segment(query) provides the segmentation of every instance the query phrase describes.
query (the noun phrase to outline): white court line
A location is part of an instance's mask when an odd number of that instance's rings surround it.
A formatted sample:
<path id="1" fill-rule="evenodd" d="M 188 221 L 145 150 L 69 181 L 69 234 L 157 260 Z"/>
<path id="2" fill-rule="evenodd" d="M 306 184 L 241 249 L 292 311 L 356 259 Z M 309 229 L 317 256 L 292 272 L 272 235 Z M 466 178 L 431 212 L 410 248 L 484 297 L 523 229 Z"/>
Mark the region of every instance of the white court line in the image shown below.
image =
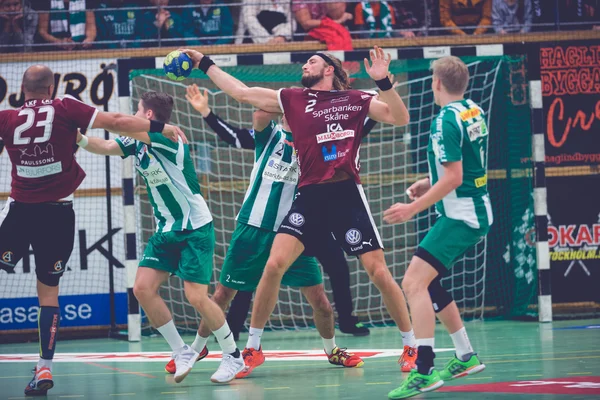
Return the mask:
<path id="1" fill-rule="evenodd" d="M 53 362 L 159 362 L 163 363 L 169 361 L 171 357 L 171 352 L 108 352 L 104 353 L 55 353 Z M 308 361 L 321 359 L 325 360 L 326 356 L 322 350 L 276 350 L 272 351 L 266 350 L 264 352 L 266 358 L 270 361 Z M 399 357 L 402 351 L 398 349 L 366 349 L 356 350 L 350 349 L 350 351 L 364 359 L 372 358 L 393 357 Z M 39 353 L 20 353 L 16 354 L 0 354 L 0 363 L 36 362 L 39 358 Z M 212 351 L 204 360 L 211 361 L 221 361 L 221 351 Z M 434 351 L 439 352 L 448 352 L 455 350 L 452 348 L 441 348 Z"/>

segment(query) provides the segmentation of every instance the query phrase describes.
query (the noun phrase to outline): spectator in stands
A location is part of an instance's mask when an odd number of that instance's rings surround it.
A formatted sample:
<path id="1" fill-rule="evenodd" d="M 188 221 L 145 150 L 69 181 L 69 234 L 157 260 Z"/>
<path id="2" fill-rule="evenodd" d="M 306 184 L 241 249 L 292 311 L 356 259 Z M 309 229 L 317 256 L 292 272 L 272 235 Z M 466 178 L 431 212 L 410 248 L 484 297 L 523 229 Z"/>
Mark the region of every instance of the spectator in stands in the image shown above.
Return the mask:
<path id="1" fill-rule="evenodd" d="M 291 16 L 290 0 L 272 0 L 266 3 L 265 0 L 244 0 L 239 21 L 238 36 L 243 36 L 248 33 L 253 43 L 263 43 L 272 44 L 283 43 L 292 39 L 293 34 L 296 29 L 296 20 Z"/>
<path id="2" fill-rule="evenodd" d="M 143 34 L 143 30 L 149 28 L 140 23 L 143 19 L 143 11 L 135 8 L 140 7 L 137 2 L 130 0 L 88 0 L 88 3 L 93 4 L 95 10 L 97 30 L 98 30 L 97 41 L 105 43 L 99 43 L 97 47 L 114 49 L 117 48 L 135 48 L 146 46 L 145 42 L 140 41 L 148 34 Z"/>
<path id="3" fill-rule="evenodd" d="M 554 5 L 554 2 L 548 3 L 548 0 L 531 0 L 532 5 L 533 23 L 532 30 L 539 31 L 551 31 L 557 29 L 556 13 Z"/>
<path id="4" fill-rule="evenodd" d="M 0 0 L 0 47 L 3 53 L 29 51 L 34 41 L 35 33 L 37 29 L 38 16 L 31 8 L 28 1 L 23 4 L 22 0 Z"/>
<path id="5" fill-rule="evenodd" d="M 160 42 L 149 42 L 148 46 L 180 46 L 184 44 L 184 24 L 181 15 L 182 9 L 169 9 L 169 0 L 150 0 L 151 5 L 157 7 L 155 10 L 149 10 L 144 13 L 142 19 L 142 24 L 144 27 L 143 34 L 145 34 L 145 39 L 154 39 L 158 38 Z"/>
<path id="6" fill-rule="evenodd" d="M 298 30 L 299 33 L 311 32 L 309 31 L 320 26 L 323 19 L 327 17 L 337 24 L 344 25 L 347 21 L 351 21 L 354 16 L 346 11 L 346 2 L 340 2 L 308 3 L 302 0 L 292 0 L 292 8 L 295 18 L 299 25 Z"/>
<path id="7" fill-rule="evenodd" d="M 560 28 L 567 30 L 587 30 L 592 29 L 596 30 L 600 29 L 600 0 L 563 0 L 559 8 Z"/>
<path id="8" fill-rule="evenodd" d="M 196 5 L 196 7 L 182 9 L 182 16 L 184 25 L 186 28 L 186 43 L 189 45 L 216 45 L 233 43 L 233 19 L 228 6 L 224 5 L 220 0 L 197 0 L 195 1 L 189 1 L 187 5 Z"/>
<path id="9" fill-rule="evenodd" d="M 354 31 L 362 31 L 362 33 L 355 34 L 358 38 L 403 37 L 412 37 L 423 34 L 423 23 L 424 7 L 421 0 L 407 0 L 409 1 L 397 2 L 382 1 L 380 2 L 359 2 L 354 8 L 354 23 L 352 29 Z"/>
<path id="10" fill-rule="evenodd" d="M 96 23 L 93 12 L 89 4 L 86 5 L 86 0 L 35 0 L 35 8 L 40 11 L 39 15 L 38 32 L 39 37 L 43 42 L 55 44 L 56 48 L 64 50 L 71 50 L 77 48 L 82 48 L 86 49 L 91 47 L 96 39 L 97 33 Z"/>
<path id="11" fill-rule="evenodd" d="M 530 32 L 532 21 L 532 11 L 531 0 L 494 0 L 493 2 L 492 19 L 496 33 L 501 34 L 521 32 L 522 33 Z"/>
<path id="12" fill-rule="evenodd" d="M 486 33 L 492 24 L 492 0 L 440 0 L 440 17 L 441 25 L 449 29 L 452 34 L 459 35 L 473 34 L 477 35 Z"/>

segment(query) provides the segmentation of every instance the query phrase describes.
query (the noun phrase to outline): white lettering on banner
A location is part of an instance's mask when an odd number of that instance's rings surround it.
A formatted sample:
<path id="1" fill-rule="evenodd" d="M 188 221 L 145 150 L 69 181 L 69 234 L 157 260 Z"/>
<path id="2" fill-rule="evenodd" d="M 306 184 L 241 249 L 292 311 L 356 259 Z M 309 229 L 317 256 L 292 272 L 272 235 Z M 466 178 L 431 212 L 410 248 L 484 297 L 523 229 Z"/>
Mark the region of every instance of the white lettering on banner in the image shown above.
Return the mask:
<path id="1" fill-rule="evenodd" d="M 355 136 L 355 130 L 344 130 L 342 131 L 330 132 L 319 134 L 316 137 L 317 143 L 322 143 L 332 141 L 342 140 L 351 137 Z"/>
<path id="2" fill-rule="evenodd" d="M 62 166 L 61 162 L 54 162 L 54 163 L 42 166 L 35 167 L 25 166 L 16 166 L 17 175 L 24 178 L 38 178 L 51 175 L 57 174 L 62 172 Z"/>

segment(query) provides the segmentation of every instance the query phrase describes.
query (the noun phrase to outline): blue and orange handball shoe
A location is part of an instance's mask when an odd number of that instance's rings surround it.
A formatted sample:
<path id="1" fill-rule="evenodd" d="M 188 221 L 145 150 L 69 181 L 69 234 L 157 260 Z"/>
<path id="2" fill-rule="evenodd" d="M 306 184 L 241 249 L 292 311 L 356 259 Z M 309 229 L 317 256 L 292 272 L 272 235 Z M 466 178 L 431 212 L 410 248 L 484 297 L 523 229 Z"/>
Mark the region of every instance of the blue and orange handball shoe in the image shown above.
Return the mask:
<path id="1" fill-rule="evenodd" d="M 174 374 L 176 373 L 176 369 L 175 360 L 171 359 L 167 364 L 165 367 L 165 371 L 170 374 Z M 205 346 L 196 359 L 196 363 L 197 362 L 205 358 L 209 353 L 209 352 L 206 346 Z"/>
<path id="2" fill-rule="evenodd" d="M 38 370 L 37 366 L 33 371 L 34 376 L 30 382 L 25 388 L 24 393 L 27 396 L 46 396 L 49 389 L 53 388 L 54 384 L 52 374 L 49 368 L 43 367 Z"/>
<path id="3" fill-rule="evenodd" d="M 364 366 L 364 361 L 359 357 L 352 353 L 347 352 L 345 348 L 335 347 L 331 354 L 327 354 L 329 363 L 335 365 L 339 365 L 348 368 L 358 368 Z"/>

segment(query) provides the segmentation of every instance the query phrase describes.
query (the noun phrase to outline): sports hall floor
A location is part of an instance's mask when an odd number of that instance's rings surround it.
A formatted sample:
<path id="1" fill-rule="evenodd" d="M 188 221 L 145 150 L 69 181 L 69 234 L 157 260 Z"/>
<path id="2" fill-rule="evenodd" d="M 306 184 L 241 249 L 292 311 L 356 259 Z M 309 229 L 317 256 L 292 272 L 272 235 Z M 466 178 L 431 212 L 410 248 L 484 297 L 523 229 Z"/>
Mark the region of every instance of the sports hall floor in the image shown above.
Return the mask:
<path id="1" fill-rule="evenodd" d="M 401 342 L 398 330 L 391 328 L 374 328 L 369 337 L 357 338 L 337 333 L 337 343 L 365 356 L 365 365 L 358 369 L 346 369 L 330 365 L 320 351 L 321 343 L 316 331 L 286 332 L 266 332 L 263 339 L 264 350 L 275 353 L 247 379 L 234 381 L 231 385 L 213 385 L 208 379 L 217 367 L 218 355 L 214 352 L 206 359 L 198 363 L 190 375 L 180 384 L 175 384 L 162 368 L 169 357 L 162 337 L 146 338 L 139 344 L 107 339 L 59 341 L 57 358 L 64 361 L 54 363 L 55 388 L 49 392 L 49 399 L 212 399 L 216 400 L 309 399 L 386 399 L 388 391 L 398 386 L 402 378 L 397 363 Z M 480 374 L 448 383 L 439 391 L 415 397 L 421 399 L 545 399 L 583 399 L 600 398 L 600 320 L 576 320 L 541 324 L 534 322 L 494 321 L 467 323 L 467 330 L 487 369 Z M 24 399 L 23 390 L 31 376 L 30 372 L 37 358 L 36 343 L 0 345 L 0 399 Z M 436 333 L 437 365 L 441 367 L 452 354 L 450 339 L 438 325 Z M 216 352 L 218 345 L 211 339 L 208 347 Z M 245 345 L 246 334 L 241 334 L 240 345 Z"/>

